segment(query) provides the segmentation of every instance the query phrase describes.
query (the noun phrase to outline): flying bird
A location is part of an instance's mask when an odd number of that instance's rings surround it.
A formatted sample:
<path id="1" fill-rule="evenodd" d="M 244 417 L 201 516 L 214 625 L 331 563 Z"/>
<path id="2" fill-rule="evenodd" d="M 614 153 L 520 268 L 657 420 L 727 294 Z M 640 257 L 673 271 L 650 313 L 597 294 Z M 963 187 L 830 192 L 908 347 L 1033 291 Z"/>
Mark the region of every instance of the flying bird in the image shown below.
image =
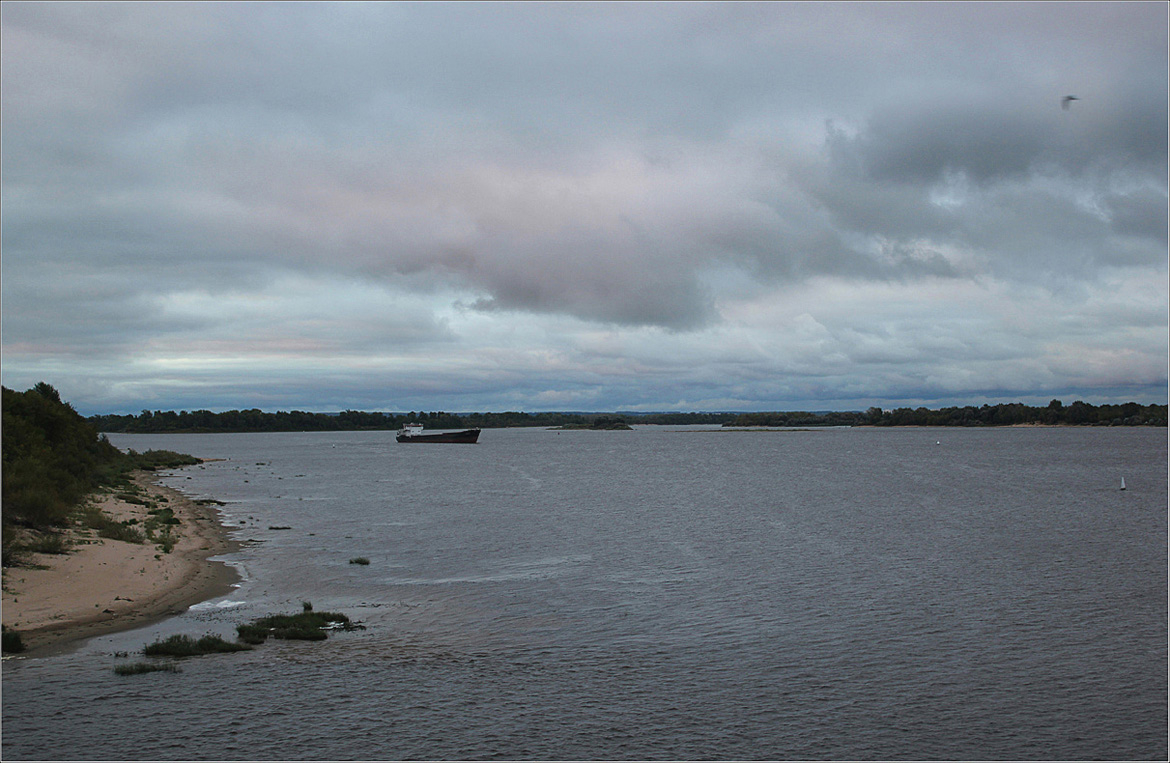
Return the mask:
<path id="1" fill-rule="evenodd" d="M 1077 96 L 1071 95 L 1066 95 L 1061 99 L 1061 103 L 1062 109 L 1067 111 L 1070 107 L 1070 103 L 1073 101 L 1080 100 Z"/>

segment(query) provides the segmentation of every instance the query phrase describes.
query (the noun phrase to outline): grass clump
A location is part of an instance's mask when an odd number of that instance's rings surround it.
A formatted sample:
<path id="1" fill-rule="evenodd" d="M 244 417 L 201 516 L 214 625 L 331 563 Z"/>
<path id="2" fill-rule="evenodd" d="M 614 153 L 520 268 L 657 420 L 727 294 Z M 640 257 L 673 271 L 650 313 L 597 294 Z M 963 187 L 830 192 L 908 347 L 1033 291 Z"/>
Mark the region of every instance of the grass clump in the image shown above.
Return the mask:
<path id="1" fill-rule="evenodd" d="M 64 533 L 49 530 L 43 533 L 37 533 L 21 547 L 23 551 L 35 553 L 60 555 L 69 553 L 71 549 Z"/>
<path id="2" fill-rule="evenodd" d="M 175 635 L 146 646 L 142 652 L 147 656 L 169 656 L 178 657 L 199 656 L 209 654 L 243 651 L 252 648 L 244 644 L 229 642 L 216 635 L 210 634 L 197 639 L 184 635 Z"/>
<path id="3" fill-rule="evenodd" d="M 251 623 L 237 626 L 237 632 L 241 640 L 249 644 L 263 643 L 268 637 L 290 640 L 325 640 L 327 636 L 326 629 L 356 630 L 362 627 L 351 622 L 347 616 L 341 613 L 325 612 L 313 612 L 311 603 L 303 602 L 303 610 L 300 614 L 286 615 L 270 615 L 256 620 Z"/>
<path id="4" fill-rule="evenodd" d="M 169 663 L 148 662 L 142 661 L 133 663 L 121 664 L 114 667 L 114 672 L 120 676 L 127 676 L 143 674 L 153 672 L 170 672 L 175 673 L 180 672 L 180 668 L 174 663 Z"/>
<path id="5" fill-rule="evenodd" d="M 99 536 L 115 540 L 136 544 L 143 544 L 145 541 L 145 536 L 142 531 L 134 527 L 129 522 L 113 522 L 99 530 Z"/>
<path id="6" fill-rule="evenodd" d="M 145 542 L 145 536 L 141 530 L 133 526 L 130 521 L 122 522 L 115 520 L 104 513 L 96 505 L 83 506 L 79 516 L 80 524 L 85 527 L 96 531 L 100 537 L 132 543 L 140 544 Z"/>
<path id="7" fill-rule="evenodd" d="M 156 544 L 165 553 L 171 553 L 178 539 L 174 532 L 181 523 L 170 507 L 156 508 L 148 510 L 149 518 L 145 521 L 144 526 L 146 537 Z"/>
<path id="8" fill-rule="evenodd" d="M 355 558 L 351 558 L 349 561 L 350 564 L 359 565 L 369 565 L 370 563 L 369 559 L 365 557 L 357 557 Z"/>

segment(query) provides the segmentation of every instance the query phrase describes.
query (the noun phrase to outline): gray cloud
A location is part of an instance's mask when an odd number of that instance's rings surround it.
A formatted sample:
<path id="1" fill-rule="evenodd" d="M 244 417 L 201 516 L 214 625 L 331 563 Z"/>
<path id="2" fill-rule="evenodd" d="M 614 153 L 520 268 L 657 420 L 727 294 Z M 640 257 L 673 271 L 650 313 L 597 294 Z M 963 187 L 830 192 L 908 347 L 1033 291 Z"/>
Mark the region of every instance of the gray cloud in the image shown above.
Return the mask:
<path id="1" fill-rule="evenodd" d="M 948 301 L 931 301 L 902 329 L 889 323 L 876 294 L 965 288 L 972 283 L 1028 290 L 1040 311 L 1075 311 L 1105 286 L 1166 280 L 1166 36 L 1164 11 L 1147 4 L 576 4 L 3 4 L 3 194 L 5 367 L 20 369 L 20 358 L 127 356 L 181 344 L 209 359 L 270 356 L 261 347 L 294 349 L 330 364 L 371 354 L 400 369 L 482 350 L 488 363 L 524 363 L 518 326 L 544 327 L 525 337 L 548 385 L 484 373 L 483 390 L 513 385 L 522 400 L 585 400 L 601 384 L 612 399 L 649 406 L 656 397 L 580 348 L 575 337 L 614 330 L 636 337 L 624 358 L 667 399 L 763 403 L 769 397 L 861 399 L 867 385 L 891 395 L 987 388 L 979 378 L 1003 375 L 1002 389 L 1058 385 L 1059 372 L 1016 373 L 1045 341 L 1038 336 L 994 348 L 966 334 L 1013 326 L 999 303 L 937 345 L 928 333 Z M 701 342 L 727 344 L 742 333 L 746 355 L 727 384 L 653 353 L 657 341 L 685 366 L 714 361 Z M 823 294 L 803 311 L 827 336 L 797 314 L 767 312 L 767 300 L 791 300 L 798 289 Z M 449 389 L 444 372 L 403 374 L 424 389 Z M 921 369 L 950 347 L 955 371 L 933 375 Z M 918 370 L 893 373 L 882 358 L 904 358 Z M 829 297 L 839 287 L 857 294 L 846 308 Z M 1071 91 L 1082 98 L 1064 112 L 1058 98 Z M 767 379 L 808 375 L 807 385 Z M 1142 338 L 1140 356 L 1162 351 Z M 235 317 L 239 342 L 227 341 Z"/>

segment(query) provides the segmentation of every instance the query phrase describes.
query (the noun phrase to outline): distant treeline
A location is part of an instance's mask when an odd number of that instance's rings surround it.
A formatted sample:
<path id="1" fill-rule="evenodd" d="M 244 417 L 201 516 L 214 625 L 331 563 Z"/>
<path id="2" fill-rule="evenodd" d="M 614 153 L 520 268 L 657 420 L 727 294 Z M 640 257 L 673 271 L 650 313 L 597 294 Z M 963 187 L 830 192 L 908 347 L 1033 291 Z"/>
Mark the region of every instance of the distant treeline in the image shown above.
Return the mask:
<path id="1" fill-rule="evenodd" d="M 1135 403 L 1096 406 L 1079 401 L 1066 406 L 1059 400 L 1054 400 L 1044 407 L 1031 407 L 1019 403 L 930 409 L 923 407 L 885 410 L 873 406 L 864 412 L 808 413 L 804 412 L 752 413 L 738 415 L 730 422 L 730 426 L 914 426 L 942 426 L 961 427 L 1031 425 L 1161 426 L 1167 427 L 1167 405 L 1142 405 Z"/>
<path id="2" fill-rule="evenodd" d="M 298 432 L 333 431 L 396 430 L 408 423 L 420 423 L 429 429 L 546 427 L 591 428 L 601 419 L 644 424 L 724 424 L 735 417 L 735 413 L 677 413 L 633 414 L 529 413 L 519 412 L 454 414 L 445 412 L 380 413 L 349 410 L 334 414 L 297 411 L 269 413 L 256 409 L 215 412 L 205 411 L 144 411 L 137 415 L 98 415 L 88 419 L 99 431 L 115 433 Z"/>
<path id="3" fill-rule="evenodd" d="M 429 429 L 535 427 L 598 428 L 602 423 L 796 427 L 857 426 L 1001 426 L 1027 424 L 1136 426 L 1167 426 L 1167 406 L 1131 404 L 1094 406 L 1078 400 L 1067 406 L 1055 399 L 1045 407 L 1031 407 L 1019 403 L 930 409 L 924 407 L 884 410 L 874 407 L 862 412 L 665 413 L 530 413 L 518 412 L 457 414 L 444 412 L 381 413 L 349 410 L 336 414 L 295 411 L 264 412 L 258 409 L 238 410 L 215 413 L 208 411 L 145 411 L 137 415 L 97 415 L 88 420 L 98 431 L 116 433 L 296 432 L 331 431 L 397 430 L 407 423 L 420 423 Z"/>

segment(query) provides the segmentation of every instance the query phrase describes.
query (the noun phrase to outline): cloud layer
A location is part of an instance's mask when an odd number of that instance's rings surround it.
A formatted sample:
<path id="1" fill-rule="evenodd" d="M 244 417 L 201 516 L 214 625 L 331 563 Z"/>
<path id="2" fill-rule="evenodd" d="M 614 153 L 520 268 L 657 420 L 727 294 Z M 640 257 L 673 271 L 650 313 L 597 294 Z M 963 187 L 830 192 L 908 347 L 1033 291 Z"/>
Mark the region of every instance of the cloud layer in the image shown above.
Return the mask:
<path id="1" fill-rule="evenodd" d="M 1165 402 L 1167 349 L 1167 20 L 1164 6 L 1143 3 L 939 4 L 55 4 L 13 2 L 3 5 L 3 338 L 5 386 L 22 388 L 45 378 L 88 411 L 143 408 L 652 409 L 835 407 L 1069 396 Z"/>

